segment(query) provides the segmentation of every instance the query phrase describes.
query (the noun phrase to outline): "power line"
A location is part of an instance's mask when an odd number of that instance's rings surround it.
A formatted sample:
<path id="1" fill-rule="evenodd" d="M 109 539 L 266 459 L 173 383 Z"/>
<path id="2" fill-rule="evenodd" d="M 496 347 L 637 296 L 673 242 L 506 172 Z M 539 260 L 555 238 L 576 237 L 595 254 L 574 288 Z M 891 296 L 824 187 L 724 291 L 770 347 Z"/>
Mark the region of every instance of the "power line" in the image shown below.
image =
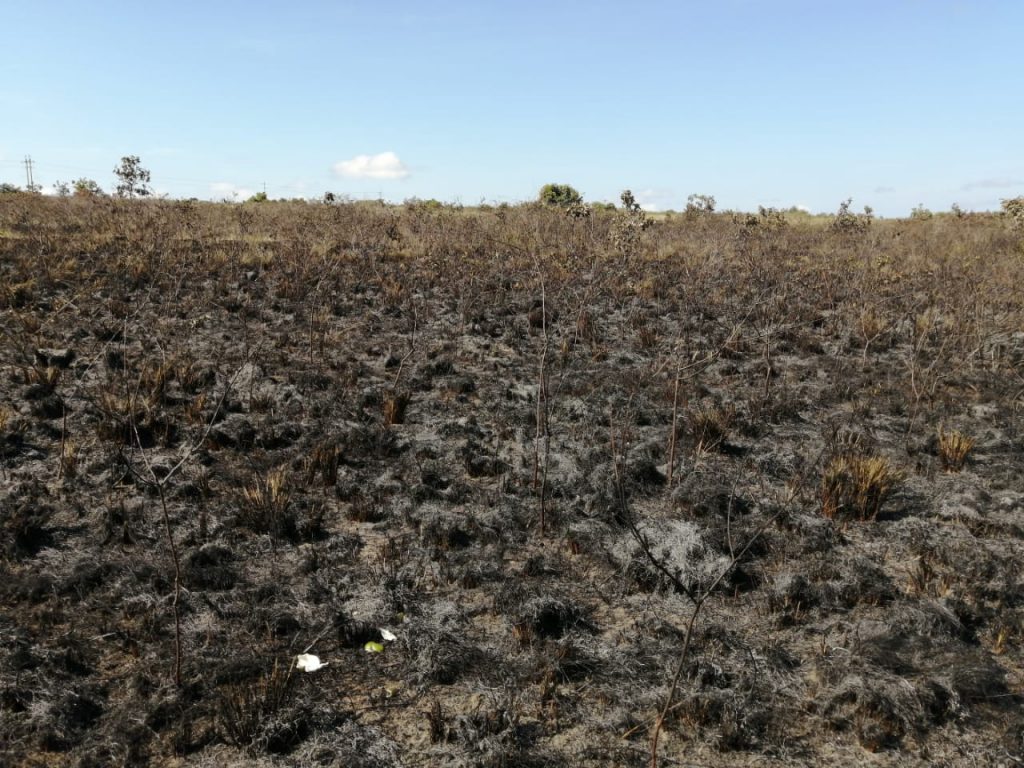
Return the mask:
<path id="1" fill-rule="evenodd" d="M 251 190 L 262 189 L 264 193 L 285 197 L 294 196 L 303 196 L 303 191 L 290 185 L 280 185 L 250 182 L 238 183 L 171 176 L 165 176 L 161 174 L 156 181 L 162 183 L 166 182 L 180 188 L 182 187 L 196 191 L 201 190 L 212 197 L 221 195 L 227 198 L 238 197 L 239 193 L 252 194 Z M 25 167 L 26 179 L 30 189 L 34 188 L 36 170 L 43 171 L 45 176 L 54 176 L 62 172 L 95 176 L 103 175 L 108 172 L 98 168 L 37 161 L 26 155 L 22 161 L 0 159 L 0 166 L 10 166 L 21 165 Z M 228 188 L 220 190 L 214 188 L 223 185 Z"/>
<path id="2" fill-rule="evenodd" d="M 75 173 L 84 173 L 100 175 L 108 172 L 95 168 L 47 162 L 34 162 L 36 167 L 54 171 L 69 171 Z M 170 176 L 159 174 L 157 180 L 161 182 L 171 182 L 176 184 L 197 187 L 209 187 L 215 184 L 224 183 L 220 181 Z M 242 188 L 257 188 L 261 186 L 267 191 L 285 193 L 293 190 L 289 186 L 277 185 L 267 186 L 264 181 L 260 184 L 243 182 L 231 186 Z"/>
<path id="3" fill-rule="evenodd" d="M 46 162 L 35 162 L 36 166 L 52 170 L 57 170 L 70 171 L 76 173 L 85 173 L 99 175 L 110 173 L 108 170 L 102 170 L 97 168 Z M 199 185 L 206 185 L 214 182 L 203 180 L 160 175 L 160 180 L 187 183 Z"/>

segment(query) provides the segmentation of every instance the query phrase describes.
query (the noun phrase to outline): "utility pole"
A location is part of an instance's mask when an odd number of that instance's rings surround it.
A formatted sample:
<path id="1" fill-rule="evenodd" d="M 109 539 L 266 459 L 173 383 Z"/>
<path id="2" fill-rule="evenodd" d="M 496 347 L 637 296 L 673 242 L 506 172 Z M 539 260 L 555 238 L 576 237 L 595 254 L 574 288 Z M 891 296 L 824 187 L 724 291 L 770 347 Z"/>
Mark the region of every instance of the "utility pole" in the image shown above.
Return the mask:
<path id="1" fill-rule="evenodd" d="M 26 170 L 26 179 L 28 191 L 34 191 L 35 187 L 33 175 L 33 162 L 30 155 L 26 155 L 24 159 L 24 163 Z"/>

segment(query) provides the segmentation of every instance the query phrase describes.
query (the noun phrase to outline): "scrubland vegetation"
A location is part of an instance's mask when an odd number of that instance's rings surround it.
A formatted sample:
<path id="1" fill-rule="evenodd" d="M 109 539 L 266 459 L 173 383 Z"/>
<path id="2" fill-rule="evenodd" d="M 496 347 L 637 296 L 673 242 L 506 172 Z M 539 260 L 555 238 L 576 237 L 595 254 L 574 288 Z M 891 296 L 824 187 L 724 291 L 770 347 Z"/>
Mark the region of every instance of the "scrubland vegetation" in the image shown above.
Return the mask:
<path id="1" fill-rule="evenodd" d="M 0 754 L 4 765 L 670 766 L 675 765 L 1016 765 L 1024 758 L 1024 420 L 1024 235 L 1012 215 L 948 213 L 879 222 L 846 206 L 826 222 L 766 210 L 750 216 L 716 212 L 701 195 L 685 212 L 653 222 L 629 198 L 616 210 L 540 204 L 468 209 L 425 203 L 207 203 L 0 195 Z M 294 670 L 294 656 L 309 651 L 329 663 L 312 674 Z"/>

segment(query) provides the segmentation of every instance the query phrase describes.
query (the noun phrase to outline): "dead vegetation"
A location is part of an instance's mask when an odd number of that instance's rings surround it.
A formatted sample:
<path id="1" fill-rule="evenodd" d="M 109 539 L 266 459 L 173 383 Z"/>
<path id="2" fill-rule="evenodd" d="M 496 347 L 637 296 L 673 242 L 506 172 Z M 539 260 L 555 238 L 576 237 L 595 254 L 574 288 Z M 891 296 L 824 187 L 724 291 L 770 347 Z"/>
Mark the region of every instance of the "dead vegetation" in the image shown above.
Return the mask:
<path id="1" fill-rule="evenodd" d="M 1024 759 L 1022 704 L 1024 436 L 1024 245 L 1010 217 L 969 215 L 886 222 L 843 206 L 830 222 L 717 213 L 704 207 L 654 222 L 626 195 L 619 210 L 355 203 L 239 205 L 4 195 L 0 202 L 0 736 L 3 764 L 394 765 L 1011 765 Z M 331 663 L 313 674 L 294 670 L 293 658 L 308 649 Z"/>
<path id="2" fill-rule="evenodd" d="M 875 520 L 885 503 L 897 489 L 904 476 L 902 472 L 892 466 L 888 459 L 882 456 L 842 455 L 832 459 L 824 469 L 821 486 L 822 514 L 828 518 L 841 521 L 852 519 L 863 521 Z"/>

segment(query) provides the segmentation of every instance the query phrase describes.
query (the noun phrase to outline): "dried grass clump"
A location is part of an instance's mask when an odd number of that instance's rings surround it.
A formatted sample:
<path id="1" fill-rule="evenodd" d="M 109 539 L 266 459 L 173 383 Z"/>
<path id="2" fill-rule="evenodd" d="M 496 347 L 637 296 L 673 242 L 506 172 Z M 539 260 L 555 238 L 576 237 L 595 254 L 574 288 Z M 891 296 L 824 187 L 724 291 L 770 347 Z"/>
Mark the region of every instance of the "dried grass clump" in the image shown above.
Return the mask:
<path id="1" fill-rule="evenodd" d="M 62 477 L 74 478 L 77 474 L 81 452 L 81 445 L 76 441 L 68 439 L 62 444 L 61 449 L 59 465 L 59 475 Z"/>
<path id="2" fill-rule="evenodd" d="M 171 360 L 163 360 L 165 361 L 145 363 L 139 375 L 139 390 L 145 394 L 146 401 L 153 404 L 159 403 L 163 398 L 168 385 L 175 375 L 175 362 Z"/>
<path id="3" fill-rule="evenodd" d="M 99 415 L 96 431 L 101 440 L 128 445 L 140 444 L 144 448 L 150 448 L 158 443 L 166 447 L 174 444 L 178 440 L 179 430 L 173 420 L 160 413 L 155 404 L 138 395 L 121 395 L 105 390 L 95 399 L 95 407 Z"/>
<path id="4" fill-rule="evenodd" d="M 732 431 L 733 424 L 735 420 L 735 409 L 731 406 L 712 405 L 699 407 L 688 415 L 688 426 L 696 445 L 696 452 L 701 453 L 708 453 L 720 450 Z"/>
<path id="5" fill-rule="evenodd" d="M 657 329 L 645 322 L 640 322 L 635 325 L 635 329 L 639 345 L 642 350 L 647 351 L 653 350 L 657 345 L 660 339 L 660 335 Z"/>
<path id="6" fill-rule="evenodd" d="M 35 298 L 36 280 L 29 279 L 24 281 L 15 283 L 10 283 L 0 286 L 0 309 L 4 309 L 13 308 L 18 309 L 23 308 L 32 302 Z"/>
<path id="7" fill-rule="evenodd" d="M 218 719 L 221 730 L 227 741 L 241 748 L 256 748 L 265 727 L 288 702 L 292 694 L 292 665 L 285 668 L 276 660 L 272 670 L 260 678 L 255 684 L 234 686 L 231 690 L 221 696 L 221 704 L 218 710 Z"/>
<path id="8" fill-rule="evenodd" d="M 904 479 L 904 473 L 893 466 L 887 458 L 880 456 L 842 455 L 832 459 L 824 470 L 820 491 L 823 515 L 827 518 L 846 521 L 852 519 L 863 521 L 875 520 L 881 508 Z"/>
<path id="9" fill-rule="evenodd" d="M 938 435 L 938 453 L 941 464 L 944 471 L 953 473 L 961 471 L 976 443 L 974 439 L 957 430 L 948 432 L 940 428 Z"/>
<path id="10" fill-rule="evenodd" d="M 50 365 L 44 366 L 34 366 L 25 369 L 23 375 L 26 384 L 46 392 L 52 392 L 61 378 L 62 372 L 59 367 Z"/>
<path id="11" fill-rule="evenodd" d="M 407 393 L 394 393 L 385 398 L 382 409 L 384 423 L 389 426 L 401 424 L 405 423 L 406 410 L 411 398 Z"/>
<path id="12" fill-rule="evenodd" d="M 269 471 L 265 477 L 256 476 L 249 485 L 243 488 L 241 494 L 243 505 L 240 515 L 241 524 L 258 533 L 266 533 L 285 538 L 294 538 L 297 532 L 296 517 L 289 511 L 290 495 L 286 470 L 283 467 Z"/>
<path id="13" fill-rule="evenodd" d="M 850 673 L 835 687 L 823 711 L 830 725 L 837 730 L 851 731 L 862 747 L 871 753 L 899 749 L 906 737 L 922 732 L 927 719 L 919 695 L 912 685 L 895 676 L 875 670 L 861 674 Z"/>
<path id="14" fill-rule="evenodd" d="M 337 486 L 339 465 L 341 460 L 341 447 L 332 441 L 325 441 L 313 447 L 304 462 L 307 478 L 307 483 L 312 484 L 318 476 L 321 476 L 325 487 Z"/>

